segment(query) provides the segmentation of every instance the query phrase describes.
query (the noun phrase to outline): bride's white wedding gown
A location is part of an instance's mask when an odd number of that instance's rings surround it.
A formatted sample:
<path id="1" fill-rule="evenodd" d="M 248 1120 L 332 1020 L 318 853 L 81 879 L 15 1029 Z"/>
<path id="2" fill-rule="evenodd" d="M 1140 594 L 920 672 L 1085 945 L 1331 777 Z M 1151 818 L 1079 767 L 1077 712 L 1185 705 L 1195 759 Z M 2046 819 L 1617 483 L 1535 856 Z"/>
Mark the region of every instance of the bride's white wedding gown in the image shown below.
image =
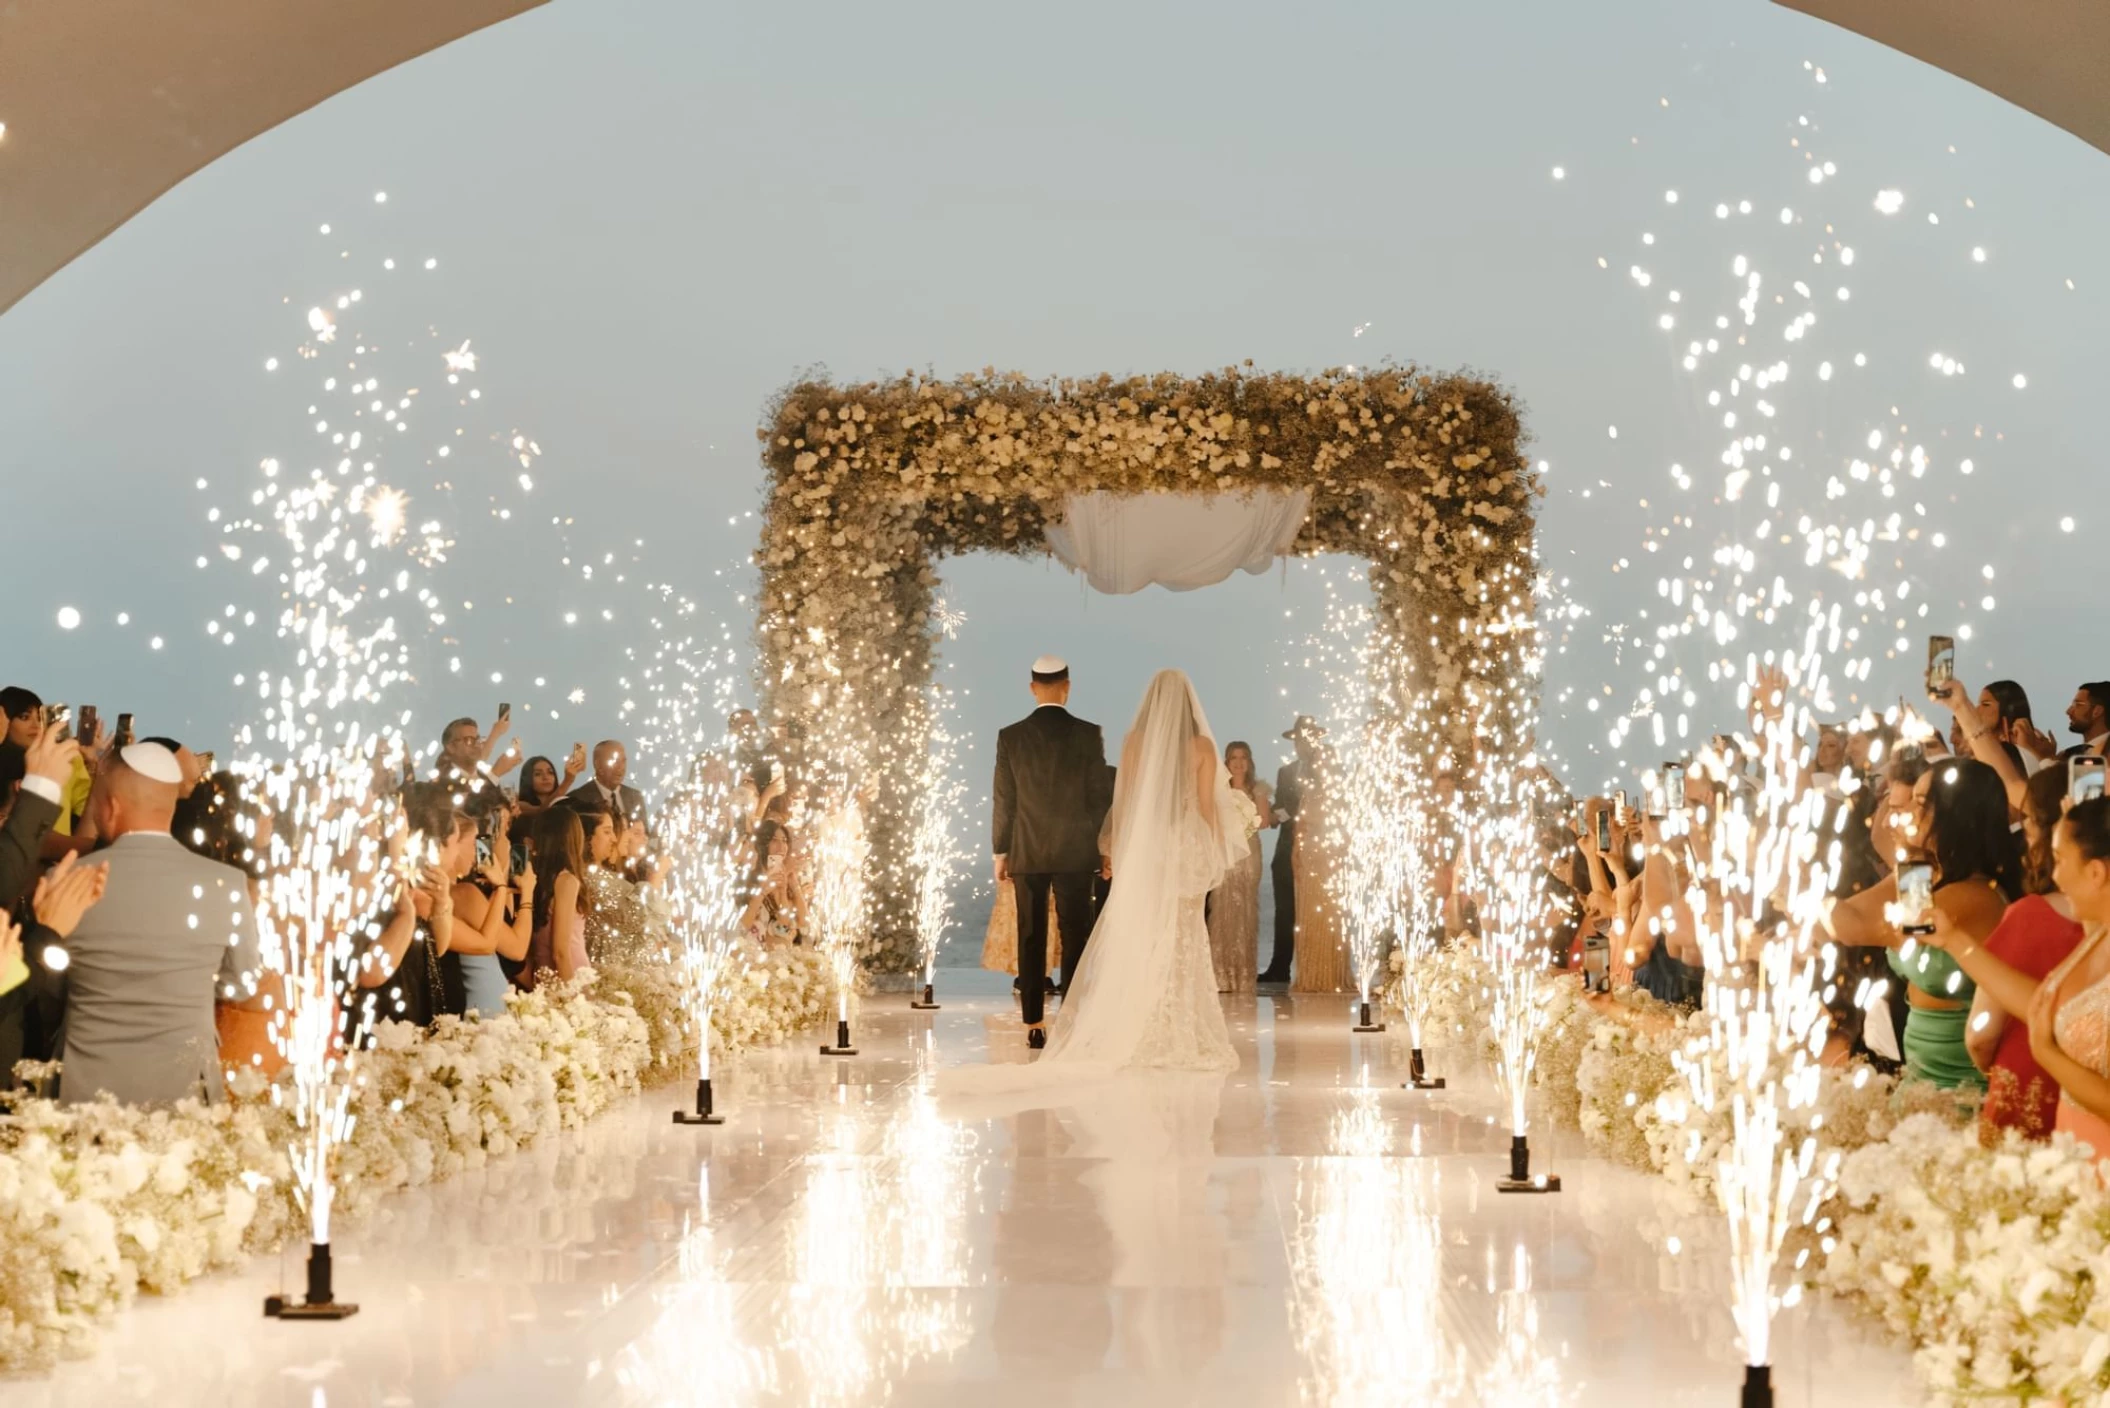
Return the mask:
<path id="1" fill-rule="evenodd" d="M 1153 678 L 1125 743 L 1103 846 L 1112 857 L 1114 881 L 1042 1058 L 1028 1066 L 990 1066 L 951 1072 L 944 1085 L 960 1090 L 1002 1090 L 1056 1080 L 1069 1081 L 1131 1069 L 1229 1071 L 1238 1065 L 1219 1002 L 1204 915 L 1205 898 L 1229 867 L 1245 856 L 1249 839 L 1233 818 L 1229 779 L 1198 699 L 1183 672 L 1166 669 Z"/>

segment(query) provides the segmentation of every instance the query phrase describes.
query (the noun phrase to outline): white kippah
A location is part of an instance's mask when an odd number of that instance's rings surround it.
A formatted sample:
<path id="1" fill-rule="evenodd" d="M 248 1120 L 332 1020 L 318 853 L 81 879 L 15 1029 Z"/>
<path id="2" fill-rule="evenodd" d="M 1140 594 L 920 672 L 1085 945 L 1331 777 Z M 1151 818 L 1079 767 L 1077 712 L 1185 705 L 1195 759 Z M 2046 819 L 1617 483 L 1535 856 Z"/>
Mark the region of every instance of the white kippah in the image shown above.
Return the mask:
<path id="1" fill-rule="evenodd" d="M 1043 655 L 1034 662 L 1031 668 L 1034 675 L 1055 675 L 1066 673 L 1068 669 L 1067 663 L 1060 658 L 1052 655 Z"/>
<path id="2" fill-rule="evenodd" d="M 127 746 L 119 752 L 123 763 L 131 770 L 153 781 L 168 785 L 180 786 L 183 781 L 182 769 L 174 754 L 161 744 L 141 741 Z"/>

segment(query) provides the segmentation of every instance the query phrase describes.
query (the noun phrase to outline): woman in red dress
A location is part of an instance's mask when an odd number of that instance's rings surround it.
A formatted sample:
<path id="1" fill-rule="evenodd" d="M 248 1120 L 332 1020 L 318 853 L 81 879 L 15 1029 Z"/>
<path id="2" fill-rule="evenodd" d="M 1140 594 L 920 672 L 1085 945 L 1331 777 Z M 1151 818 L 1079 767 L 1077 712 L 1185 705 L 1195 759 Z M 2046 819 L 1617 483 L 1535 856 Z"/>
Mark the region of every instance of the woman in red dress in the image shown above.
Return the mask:
<path id="1" fill-rule="evenodd" d="M 2056 1120 L 2060 1092 L 2057 1082 L 2043 1070 L 2031 1052 L 2027 1015 L 2037 984 L 2072 953 L 2084 934 L 2069 902 L 2052 886 L 2053 842 L 2066 792 L 2067 769 L 2050 766 L 2028 780 L 2022 817 L 2027 847 L 2024 864 L 2025 896 L 2011 905 L 1983 944 L 1974 946 L 1938 912 L 1932 943 L 1947 950 L 1978 986 L 1966 1033 L 1966 1049 L 1988 1079 L 1988 1092 L 1979 1113 L 1980 1142 L 1994 1146 L 2010 1128 L 2028 1140 L 2048 1140 Z"/>

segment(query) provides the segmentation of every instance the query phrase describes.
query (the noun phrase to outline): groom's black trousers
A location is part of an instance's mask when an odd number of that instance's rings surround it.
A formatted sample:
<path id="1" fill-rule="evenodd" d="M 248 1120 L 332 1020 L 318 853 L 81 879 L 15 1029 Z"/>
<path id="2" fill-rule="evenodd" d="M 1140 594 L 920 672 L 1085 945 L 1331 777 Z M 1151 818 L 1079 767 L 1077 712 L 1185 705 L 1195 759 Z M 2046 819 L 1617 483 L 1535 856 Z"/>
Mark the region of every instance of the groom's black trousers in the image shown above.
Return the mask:
<path id="1" fill-rule="evenodd" d="M 1018 974 L 1024 1021 L 1030 1025 L 1044 1019 L 1045 983 L 1047 971 L 1049 898 L 1051 890 L 1064 945 L 1062 980 L 1065 990 L 1076 974 L 1093 924 L 1093 876 L 1092 872 L 1012 876 L 1016 905 Z"/>

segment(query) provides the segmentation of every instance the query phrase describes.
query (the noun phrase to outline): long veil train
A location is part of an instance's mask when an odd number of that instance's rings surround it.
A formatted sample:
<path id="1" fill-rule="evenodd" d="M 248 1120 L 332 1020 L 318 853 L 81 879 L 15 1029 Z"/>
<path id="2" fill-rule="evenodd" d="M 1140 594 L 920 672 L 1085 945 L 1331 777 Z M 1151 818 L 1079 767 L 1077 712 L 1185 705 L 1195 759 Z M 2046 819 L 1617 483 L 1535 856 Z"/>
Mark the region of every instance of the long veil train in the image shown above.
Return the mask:
<path id="1" fill-rule="evenodd" d="M 1167 669 L 1152 678 L 1125 742 L 1108 827 L 1114 882 L 1041 1059 L 1033 1064 L 968 1068 L 944 1073 L 939 1089 L 966 1092 L 1021 1088 L 1046 1081 L 1073 1081 L 1137 1066 L 1165 1069 L 1228 1070 L 1237 1066 L 1215 987 L 1201 910 L 1206 894 L 1246 852 L 1248 838 L 1238 830 L 1225 771 L 1200 702 L 1184 672 Z M 1197 739 L 1205 740 L 1214 765 L 1205 784 L 1196 761 Z"/>

